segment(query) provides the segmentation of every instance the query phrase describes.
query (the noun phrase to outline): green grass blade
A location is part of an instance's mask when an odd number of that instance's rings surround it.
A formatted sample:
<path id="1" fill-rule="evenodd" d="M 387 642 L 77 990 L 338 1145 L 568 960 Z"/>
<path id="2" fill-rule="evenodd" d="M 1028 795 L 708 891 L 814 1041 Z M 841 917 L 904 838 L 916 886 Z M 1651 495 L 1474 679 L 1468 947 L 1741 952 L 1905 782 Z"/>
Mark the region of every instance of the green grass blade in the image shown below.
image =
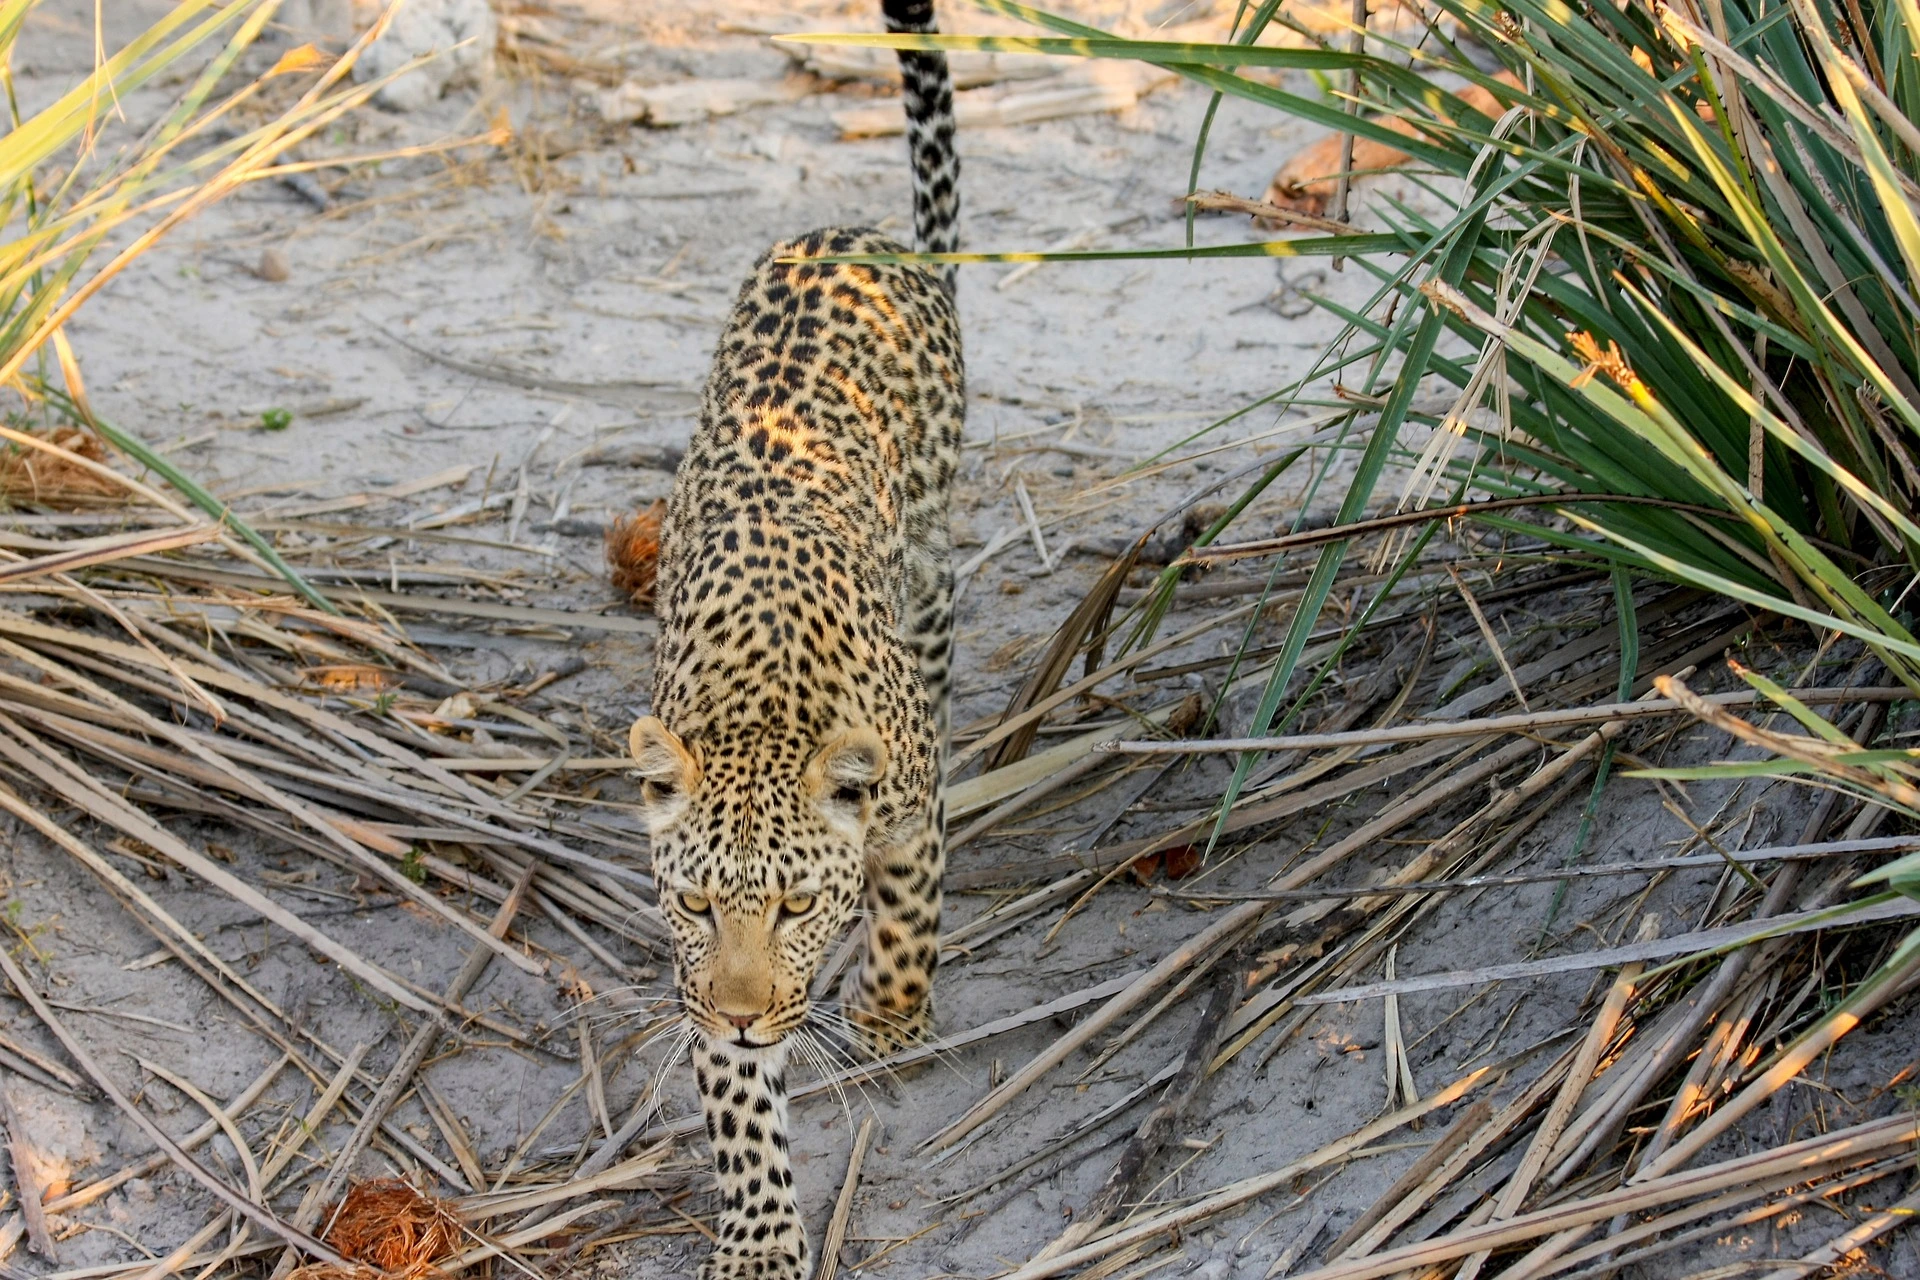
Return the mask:
<path id="1" fill-rule="evenodd" d="M 1274 258 L 1345 256 L 1409 252 L 1405 239 L 1388 233 L 1315 237 L 1188 248 L 1063 251 L 1025 251 L 822 255 L 814 258 L 779 258 L 782 265 L 809 262 L 867 264 L 914 264 L 1055 263 L 1105 261 L 1185 261 L 1207 259 Z"/>

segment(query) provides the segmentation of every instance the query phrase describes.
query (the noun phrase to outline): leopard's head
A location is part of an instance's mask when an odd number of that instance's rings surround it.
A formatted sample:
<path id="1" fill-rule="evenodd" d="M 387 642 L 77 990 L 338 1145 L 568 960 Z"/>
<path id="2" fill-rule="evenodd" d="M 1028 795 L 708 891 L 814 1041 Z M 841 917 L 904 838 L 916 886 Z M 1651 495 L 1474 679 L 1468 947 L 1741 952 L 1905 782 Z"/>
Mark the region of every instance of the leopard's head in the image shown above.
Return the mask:
<path id="1" fill-rule="evenodd" d="M 685 742 L 656 717 L 637 720 L 630 733 L 630 751 L 643 784 L 642 809 L 651 834 L 654 876 L 663 913 L 672 925 L 680 990 L 689 1015 L 706 1034 L 749 1047 L 773 1045 L 806 1021 L 810 987 L 825 955 L 860 908 L 866 840 L 889 755 L 879 735 L 869 726 L 838 730 L 814 741 L 769 731 L 742 738 L 713 733 Z"/>

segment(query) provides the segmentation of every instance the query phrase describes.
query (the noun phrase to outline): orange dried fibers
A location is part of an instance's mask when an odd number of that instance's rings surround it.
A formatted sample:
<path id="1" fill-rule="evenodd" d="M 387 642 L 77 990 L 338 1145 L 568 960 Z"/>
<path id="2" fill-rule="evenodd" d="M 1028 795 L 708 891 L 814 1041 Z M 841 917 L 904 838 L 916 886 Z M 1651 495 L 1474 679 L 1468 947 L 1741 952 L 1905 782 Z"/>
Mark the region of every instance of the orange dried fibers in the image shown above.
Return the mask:
<path id="1" fill-rule="evenodd" d="M 0 500 L 56 507 L 85 506 L 125 498 L 126 488 L 57 456 L 36 449 L 15 445 L 0 446 Z M 57 427 L 43 435 L 46 440 L 92 462 L 104 462 L 106 456 L 97 438 L 75 427 Z"/>
<path id="2" fill-rule="evenodd" d="M 1616 342 L 1609 340 L 1604 351 L 1592 335 L 1583 331 L 1576 331 L 1569 335 L 1569 341 L 1576 354 L 1586 363 L 1571 385 L 1577 388 L 1583 386 L 1597 374 L 1604 374 L 1624 390 L 1633 393 L 1642 385 Z"/>
<path id="3" fill-rule="evenodd" d="M 458 1219 L 445 1203 L 423 1193 L 402 1178 L 375 1179 L 352 1187 L 331 1215 L 323 1239 L 347 1258 L 405 1280 L 430 1280 L 440 1274 L 434 1263 L 454 1255 L 464 1235 Z M 330 1267 L 302 1267 L 303 1280 L 347 1280 Z"/>
<path id="4" fill-rule="evenodd" d="M 606 552 L 611 581 L 614 587 L 627 595 L 633 604 L 643 606 L 651 603 L 658 567 L 661 528 L 666 512 L 666 502 L 661 498 L 646 509 L 616 519 L 606 532 Z"/>
<path id="5" fill-rule="evenodd" d="M 388 669 L 366 664 L 331 664 L 306 667 L 301 674 L 305 679 L 329 691 L 341 692 L 358 690 L 383 691 L 398 684 L 397 673 Z"/>

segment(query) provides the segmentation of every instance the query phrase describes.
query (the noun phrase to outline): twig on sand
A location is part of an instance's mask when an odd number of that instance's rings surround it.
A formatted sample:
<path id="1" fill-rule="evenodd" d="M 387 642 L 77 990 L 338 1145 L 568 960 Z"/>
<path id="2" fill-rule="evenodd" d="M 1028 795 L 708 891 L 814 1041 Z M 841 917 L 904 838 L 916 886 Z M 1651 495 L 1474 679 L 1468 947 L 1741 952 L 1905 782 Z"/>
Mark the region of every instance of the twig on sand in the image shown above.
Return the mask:
<path id="1" fill-rule="evenodd" d="M 1033 1261 L 1009 1274 L 1004 1280 L 1037 1280 L 1077 1268 L 1115 1251 L 1185 1227 L 1294 1182 L 1301 1175 L 1343 1159 L 1413 1121 L 1450 1106 L 1504 1074 L 1496 1065 L 1466 1074 L 1415 1105 L 1392 1112 L 1273 1171 L 1240 1180 L 1183 1207 L 1154 1214 L 1082 1246 L 1045 1259 Z"/>
<path id="2" fill-rule="evenodd" d="M 6 1146 L 12 1169 L 17 1199 L 22 1211 L 29 1247 L 34 1253 L 51 1262 L 57 1261 L 44 1207 L 45 1189 L 41 1183 L 37 1160 L 4 1083 L 0 1081 L 0 1125 L 5 1131 Z"/>
<path id="3" fill-rule="evenodd" d="M 1486 641 L 1523 712 L 1531 711 L 1521 683 L 1479 603 L 1454 566 L 1449 564 L 1446 569 L 1482 636 Z"/>
<path id="4" fill-rule="evenodd" d="M 1179 1070 L 1158 1104 L 1142 1122 L 1124 1148 L 1101 1188 L 1095 1193 L 1075 1223 L 1041 1251 L 1035 1258 L 1051 1257 L 1078 1246 L 1101 1229 L 1128 1200 L 1147 1165 L 1163 1147 L 1200 1088 L 1226 1028 L 1226 1017 L 1236 1004 L 1243 984 L 1240 969 L 1231 957 L 1217 965 L 1214 981 Z"/>
<path id="5" fill-rule="evenodd" d="M 86 1083 L 63 1065 L 0 1032 L 0 1066 L 50 1088 L 77 1094 L 87 1089 Z"/>
<path id="6" fill-rule="evenodd" d="M 363 322 L 393 342 L 416 355 L 461 373 L 525 389 L 547 391 L 624 406 L 637 394 L 658 398 L 680 398 L 691 402 L 693 396 L 676 383 L 642 380 L 580 381 L 559 378 L 498 364 L 467 360 L 417 344 L 362 316 Z"/>
<path id="7" fill-rule="evenodd" d="M 87 1076 L 147 1137 L 163 1150 L 182 1171 L 247 1220 L 301 1252 L 344 1269 L 352 1265 L 320 1241 L 275 1216 L 271 1210 L 240 1195 L 194 1160 L 192 1156 L 133 1104 L 59 1020 L 6 949 L 0 947 L 0 971 Z"/>
<path id="8" fill-rule="evenodd" d="M 1492 1118 L 1492 1106 L 1486 1099 L 1480 1099 L 1466 1107 L 1447 1130 L 1365 1211 L 1328 1247 L 1325 1256 L 1328 1260 L 1336 1259 L 1355 1242 L 1360 1239 L 1392 1209 L 1424 1183 L 1469 1139 Z"/>
<path id="9" fill-rule="evenodd" d="M 416 1070 L 442 1034 L 442 1028 L 430 1022 L 417 1029 L 385 1077 L 378 1093 L 363 1113 L 349 1141 L 339 1150 L 318 1198 L 318 1204 L 326 1204 L 339 1192 L 355 1160 L 380 1122 L 409 1085 Z M 446 990 L 449 1004 L 458 1004 L 484 973 L 495 952 L 490 946 L 476 946 Z M 521 906 L 539 863 L 530 861 L 505 901 L 497 910 L 488 930 L 494 939 L 503 938 Z"/>
<path id="10" fill-rule="evenodd" d="M 1043 571 L 1050 574 L 1054 568 L 1054 563 L 1049 554 L 1037 516 L 1022 477 L 1016 474 L 1014 478 L 1015 495 L 1037 556 Z"/>
<path id="11" fill-rule="evenodd" d="M 856 1135 L 839 1195 L 821 1248 L 817 1280 L 834 1280 L 839 1266 L 839 1255 L 846 1236 L 864 1157 L 875 1123 L 874 1115 L 868 1114 L 863 1120 Z"/>

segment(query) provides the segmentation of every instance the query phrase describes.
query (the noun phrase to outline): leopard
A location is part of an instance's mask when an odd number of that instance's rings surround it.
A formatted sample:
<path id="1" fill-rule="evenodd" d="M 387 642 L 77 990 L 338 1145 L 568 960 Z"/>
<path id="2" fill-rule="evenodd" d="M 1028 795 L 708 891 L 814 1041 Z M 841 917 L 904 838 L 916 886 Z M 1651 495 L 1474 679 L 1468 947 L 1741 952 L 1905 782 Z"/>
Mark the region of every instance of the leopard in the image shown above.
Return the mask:
<path id="1" fill-rule="evenodd" d="M 859 927 L 859 960 L 841 983 L 839 1025 L 855 1054 L 874 1060 L 926 1041 L 932 1031 L 946 833 L 944 788 L 954 638 L 949 506 L 964 430 L 965 384 L 953 265 L 886 261 L 909 250 L 872 228 L 829 226 L 770 248 L 744 281 L 716 349 L 697 424 L 676 472 L 662 525 L 654 601 L 658 624 L 650 707 L 628 734 L 661 910 L 673 935 L 673 968 L 718 1188 L 714 1248 L 700 1266 L 700 1280 L 806 1280 L 812 1257 L 794 1186 L 788 1134 L 788 1063 L 829 1013 L 813 990 L 840 938 Z M 900 51 L 916 249 L 926 254 L 957 251 L 959 206 L 952 83 L 943 53 Z M 932 0 L 882 0 L 889 31 L 936 32 Z"/>

